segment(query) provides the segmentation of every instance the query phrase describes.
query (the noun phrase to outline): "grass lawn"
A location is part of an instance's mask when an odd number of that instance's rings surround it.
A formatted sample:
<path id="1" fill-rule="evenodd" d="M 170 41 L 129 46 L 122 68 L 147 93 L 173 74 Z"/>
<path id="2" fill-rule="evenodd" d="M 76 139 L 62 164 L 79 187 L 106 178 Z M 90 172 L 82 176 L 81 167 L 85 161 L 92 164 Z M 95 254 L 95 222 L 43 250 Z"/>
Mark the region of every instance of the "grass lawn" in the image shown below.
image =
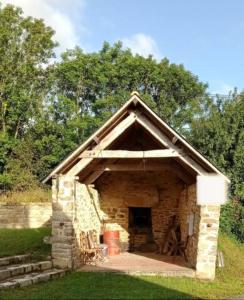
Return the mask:
<path id="1" fill-rule="evenodd" d="M 30 253 L 31 252 L 34 259 L 42 259 L 49 255 L 51 249 L 50 245 L 43 244 L 43 237 L 51 234 L 51 228 L 38 228 L 36 229 L 0 229 L 0 257 L 10 256 L 20 254 Z"/>
<path id="2" fill-rule="evenodd" d="M 4 292 L 0 292 L 0 299 L 8 300 L 13 299 L 41 299 L 45 300 L 82 299 L 222 299 L 229 296 L 244 294 L 244 246 L 229 238 L 222 235 L 219 242 L 219 247 L 224 252 L 226 268 L 219 270 L 218 268 L 216 280 L 212 282 L 204 282 L 196 279 L 180 278 L 167 278 L 151 276 L 135 276 L 121 275 L 109 273 L 90 273 L 74 272 L 60 279 L 49 282 L 28 287 Z M 2 243 L 0 237 L 0 250 Z"/>

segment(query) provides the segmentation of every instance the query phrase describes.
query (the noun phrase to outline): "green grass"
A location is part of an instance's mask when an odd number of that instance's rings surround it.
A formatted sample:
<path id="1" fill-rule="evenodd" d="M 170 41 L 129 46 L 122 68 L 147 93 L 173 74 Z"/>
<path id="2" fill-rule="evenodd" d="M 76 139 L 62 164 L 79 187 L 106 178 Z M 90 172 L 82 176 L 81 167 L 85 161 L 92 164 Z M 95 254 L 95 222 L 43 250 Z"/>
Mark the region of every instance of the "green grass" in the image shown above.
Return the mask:
<path id="1" fill-rule="evenodd" d="M 19 254 L 32 253 L 34 259 L 40 259 L 44 258 L 50 254 L 50 245 L 43 244 L 43 237 L 51 234 L 51 228 L 39 228 L 37 229 L 0 229 L 0 257 L 10 256 Z"/>
<path id="2" fill-rule="evenodd" d="M 222 299 L 229 296 L 244 294 L 244 246 L 229 238 L 222 235 L 219 244 L 219 248 L 224 252 L 226 267 L 223 269 L 218 269 L 216 279 L 212 282 L 206 282 L 195 279 L 183 278 L 168 278 L 149 276 L 135 276 L 121 275 L 109 273 L 90 273 L 74 272 L 60 279 L 49 282 L 15 290 L 8 291 L 0 293 L 0 299 L 8 300 L 15 299 L 49 300 L 80 299 L 176 299 Z"/>

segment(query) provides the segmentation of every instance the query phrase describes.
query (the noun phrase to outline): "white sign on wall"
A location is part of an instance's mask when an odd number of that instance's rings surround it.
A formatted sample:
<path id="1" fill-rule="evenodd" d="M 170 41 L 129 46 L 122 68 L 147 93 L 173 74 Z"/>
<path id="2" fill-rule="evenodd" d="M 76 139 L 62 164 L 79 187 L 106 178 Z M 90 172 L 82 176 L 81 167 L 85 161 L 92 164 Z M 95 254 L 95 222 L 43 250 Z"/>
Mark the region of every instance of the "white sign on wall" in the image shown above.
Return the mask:
<path id="1" fill-rule="evenodd" d="M 211 174 L 209 175 L 201 175 L 197 176 L 197 204 L 202 205 L 218 205 L 225 204 L 227 200 L 227 197 L 228 185 L 226 180 L 223 176 L 219 175 Z"/>

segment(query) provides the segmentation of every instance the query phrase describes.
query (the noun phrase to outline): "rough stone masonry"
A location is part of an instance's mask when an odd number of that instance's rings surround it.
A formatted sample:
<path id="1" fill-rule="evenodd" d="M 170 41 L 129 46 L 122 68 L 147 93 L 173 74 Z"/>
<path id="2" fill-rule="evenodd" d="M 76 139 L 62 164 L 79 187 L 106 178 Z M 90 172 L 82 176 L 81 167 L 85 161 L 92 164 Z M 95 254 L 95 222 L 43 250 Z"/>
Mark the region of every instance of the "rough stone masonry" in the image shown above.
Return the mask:
<path id="1" fill-rule="evenodd" d="M 103 181 L 103 188 L 97 190 L 92 186 L 88 186 L 79 182 L 79 179 L 65 175 L 60 175 L 53 179 L 52 192 L 53 209 L 52 230 L 52 255 L 54 266 L 64 268 L 78 268 L 81 262 L 80 257 L 80 245 L 79 237 L 81 231 L 96 230 L 99 235 L 106 225 L 109 230 L 118 229 L 121 231 L 121 238 L 125 243 L 128 239 L 128 206 L 131 204 L 123 200 L 125 196 L 117 191 L 117 198 L 121 197 L 119 201 L 115 200 L 114 195 L 111 189 L 116 187 L 116 185 L 111 185 L 106 186 Z M 194 224 L 193 233 L 188 244 L 187 253 L 192 267 L 196 269 L 196 277 L 203 279 L 213 279 L 215 275 L 215 268 L 219 222 L 220 206 L 200 206 L 196 204 L 196 190 L 195 185 L 178 187 L 178 192 L 172 193 L 173 185 L 172 178 L 165 174 L 165 185 L 161 187 L 162 196 L 159 196 L 159 203 L 154 206 L 152 222 L 154 223 L 153 227 L 156 242 L 159 236 L 163 239 L 169 216 L 176 213 L 180 216 L 180 221 L 182 224 L 183 236 L 186 236 L 188 228 L 183 225 L 187 223 L 187 216 L 194 213 Z M 151 179 L 155 184 L 155 178 L 149 176 L 149 182 L 145 182 L 144 189 L 149 183 Z M 131 177 L 127 178 L 127 184 L 133 185 L 133 181 Z M 110 181 L 114 179 L 109 178 Z"/>

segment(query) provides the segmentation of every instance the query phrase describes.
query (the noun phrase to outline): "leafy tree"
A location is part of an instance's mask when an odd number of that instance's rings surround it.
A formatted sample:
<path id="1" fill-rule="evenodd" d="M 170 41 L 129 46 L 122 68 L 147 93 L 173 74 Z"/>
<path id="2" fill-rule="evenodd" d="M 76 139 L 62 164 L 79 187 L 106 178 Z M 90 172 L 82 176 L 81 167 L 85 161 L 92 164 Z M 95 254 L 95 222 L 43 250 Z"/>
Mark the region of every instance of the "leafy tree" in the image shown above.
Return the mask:
<path id="1" fill-rule="evenodd" d="M 47 62 L 54 56 L 53 49 L 56 44 L 52 39 L 54 32 L 50 27 L 46 27 L 42 20 L 34 19 L 30 17 L 23 17 L 23 13 L 21 9 L 7 4 L 4 8 L 0 7 L 0 110 L 0 162 L 1 182 L 9 186 L 8 182 L 11 181 L 12 176 L 10 176 L 6 168 L 9 163 L 8 158 L 10 157 L 13 150 L 25 136 L 41 114 L 43 98 L 47 91 L 48 87 L 48 76 L 49 68 L 46 67 Z M 13 171 L 16 165 L 12 164 Z"/>
<path id="2" fill-rule="evenodd" d="M 45 93 L 47 70 L 44 66 L 53 55 L 53 49 L 56 44 L 51 40 L 54 32 L 50 27 L 46 27 L 42 20 L 34 19 L 30 17 L 23 17 L 21 9 L 8 5 L 0 9 L 0 21 L 1 25 L 0 32 L 0 129 L 4 135 L 8 135 L 15 138 L 22 136 L 28 127 L 33 122 L 33 118 L 37 115 L 41 107 L 44 92 Z"/>
<path id="3" fill-rule="evenodd" d="M 231 180 L 230 193 L 230 202 L 226 205 L 222 207 L 221 220 L 221 229 L 236 236 L 242 241 L 244 241 L 244 228 L 243 224 L 244 216 L 244 135 L 244 94 L 237 94 L 235 93 L 227 98 L 217 98 L 216 102 L 212 102 L 207 115 L 201 116 L 195 119 L 192 123 L 192 129 L 190 133 L 191 140 L 196 147 L 218 167 L 229 176 Z"/>
<path id="4" fill-rule="evenodd" d="M 56 65 L 55 74 L 57 90 L 57 94 L 67 101 L 72 101 L 74 106 L 73 113 L 78 119 L 93 115 L 95 122 L 95 126 L 102 122 L 107 118 L 122 104 L 127 100 L 131 91 L 138 90 L 141 94 L 143 98 L 150 106 L 156 110 L 158 114 L 175 127 L 181 130 L 186 125 L 190 122 L 193 116 L 201 107 L 199 104 L 200 99 L 205 93 L 206 85 L 200 82 L 197 77 L 185 69 L 182 65 L 170 64 L 168 60 L 164 59 L 158 62 L 151 56 L 147 58 L 137 55 L 134 56 L 129 49 L 123 51 L 122 44 L 119 42 L 111 46 L 107 43 L 104 43 L 103 47 L 99 52 L 86 54 L 79 48 L 65 52 L 62 57 L 61 62 Z"/>
<path id="5" fill-rule="evenodd" d="M 190 134 L 190 138 L 194 145 L 218 167 L 230 177 L 232 182 L 231 193 L 237 196 L 244 201 L 244 167 L 243 169 L 244 161 L 244 94 L 238 95 L 234 94 L 230 97 L 226 98 L 220 98 L 214 103 L 213 101 L 209 109 L 209 114 L 196 118 L 192 123 L 192 129 Z"/>

